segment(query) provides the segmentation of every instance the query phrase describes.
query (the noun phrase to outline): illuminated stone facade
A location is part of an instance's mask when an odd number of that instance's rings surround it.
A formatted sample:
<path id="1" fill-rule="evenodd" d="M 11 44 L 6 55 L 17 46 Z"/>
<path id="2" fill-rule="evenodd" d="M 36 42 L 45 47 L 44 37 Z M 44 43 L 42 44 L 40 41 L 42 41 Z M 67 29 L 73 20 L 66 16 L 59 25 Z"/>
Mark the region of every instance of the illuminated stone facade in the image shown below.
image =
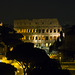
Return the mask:
<path id="1" fill-rule="evenodd" d="M 18 33 L 22 33 L 24 37 L 21 39 L 25 42 L 30 42 L 34 43 L 34 46 L 37 47 L 48 47 L 54 43 L 54 42 L 57 38 L 58 37 L 60 36 L 60 32 L 62 29 L 62 28 L 59 23 L 57 19 L 55 18 L 53 19 L 38 19 L 26 20 L 28 19 L 20 20 L 14 20 L 14 28 L 17 32 Z"/>

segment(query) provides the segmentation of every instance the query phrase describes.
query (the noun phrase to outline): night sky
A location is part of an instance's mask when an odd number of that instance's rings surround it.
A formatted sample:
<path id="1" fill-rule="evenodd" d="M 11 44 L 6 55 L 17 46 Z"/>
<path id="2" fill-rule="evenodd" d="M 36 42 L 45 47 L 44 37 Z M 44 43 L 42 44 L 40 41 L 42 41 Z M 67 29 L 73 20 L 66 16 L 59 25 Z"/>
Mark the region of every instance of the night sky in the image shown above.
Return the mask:
<path id="1" fill-rule="evenodd" d="M 31 19 L 35 18 L 33 19 L 38 18 L 58 18 L 58 19 L 60 23 L 60 24 L 64 25 L 67 24 L 74 25 L 75 23 L 75 0 L 1 0 L 0 3 L 0 21 L 2 21 L 4 23 L 13 24 L 14 19 Z"/>

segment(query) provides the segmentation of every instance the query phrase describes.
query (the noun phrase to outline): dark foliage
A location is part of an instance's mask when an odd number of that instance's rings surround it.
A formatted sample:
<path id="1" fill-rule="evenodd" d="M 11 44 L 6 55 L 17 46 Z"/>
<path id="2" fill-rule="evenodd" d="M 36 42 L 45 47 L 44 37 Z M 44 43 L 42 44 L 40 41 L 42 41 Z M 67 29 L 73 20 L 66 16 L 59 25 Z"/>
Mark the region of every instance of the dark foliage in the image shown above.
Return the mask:
<path id="1" fill-rule="evenodd" d="M 15 68 L 13 68 L 15 67 L 9 64 L 1 63 L 0 64 L 0 75 L 15 75 L 15 71 L 18 69 Z"/>
<path id="2" fill-rule="evenodd" d="M 7 55 L 8 58 L 11 59 L 15 59 L 21 62 L 21 61 L 26 63 L 30 63 L 31 68 L 28 68 L 27 71 L 28 75 L 39 75 L 37 74 L 42 75 L 49 75 L 49 74 L 53 75 L 57 74 L 55 75 L 60 75 L 62 71 L 59 61 L 53 60 L 55 59 L 50 59 L 45 52 L 46 51 L 36 48 L 34 48 L 32 43 L 23 43 L 23 44 L 16 46 L 12 52 L 8 52 Z"/>
<path id="3" fill-rule="evenodd" d="M 2 26 L 0 26 L 0 41 L 4 42 L 7 46 L 9 45 L 10 46 L 14 46 L 20 43 L 24 43 L 20 40 L 21 37 L 22 39 L 23 35 L 18 33 L 17 34 L 15 30 L 8 27 Z"/>

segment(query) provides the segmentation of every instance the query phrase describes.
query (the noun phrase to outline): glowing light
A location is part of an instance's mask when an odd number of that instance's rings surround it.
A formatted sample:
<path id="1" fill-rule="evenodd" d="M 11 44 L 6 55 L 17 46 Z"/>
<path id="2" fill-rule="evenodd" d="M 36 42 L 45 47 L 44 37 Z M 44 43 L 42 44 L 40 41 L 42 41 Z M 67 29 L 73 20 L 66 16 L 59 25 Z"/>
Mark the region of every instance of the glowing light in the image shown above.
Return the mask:
<path id="1" fill-rule="evenodd" d="M 10 65 L 13 65 L 15 68 L 19 68 L 20 67 L 18 63 L 16 62 L 15 62 Z"/>
<path id="2" fill-rule="evenodd" d="M 30 37 L 29 35 L 29 39 L 30 41 Z"/>
<path id="3" fill-rule="evenodd" d="M 53 39 L 56 40 L 56 36 L 55 35 Z"/>
<path id="4" fill-rule="evenodd" d="M 59 37 L 59 42 L 61 42 L 61 39 Z"/>
<path id="5" fill-rule="evenodd" d="M 28 68 L 30 68 L 30 63 L 28 63 Z"/>
<path id="6" fill-rule="evenodd" d="M 38 36 L 38 40 L 41 40 L 40 36 Z"/>
<path id="7" fill-rule="evenodd" d="M 48 43 L 46 43 L 46 47 L 48 47 Z"/>
<path id="8" fill-rule="evenodd" d="M 49 39 L 52 40 L 52 36 L 51 35 Z"/>
<path id="9" fill-rule="evenodd" d="M 22 66 L 19 67 L 22 68 Z"/>
<path id="10" fill-rule="evenodd" d="M 34 30 L 35 29 L 32 29 L 32 34 Z"/>
<path id="11" fill-rule="evenodd" d="M 24 40 L 26 40 L 26 36 L 24 36 Z"/>
<path id="12" fill-rule="evenodd" d="M 45 40 L 45 38 L 46 37 L 42 36 L 42 40 Z"/>
<path id="13" fill-rule="evenodd" d="M 19 73 L 19 71 L 16 72 Z"/>
<path id="14" fill-rule="evenodd" d="M 37 31 L 37 29 L 35 29 L 35 34 Z"/>
<path id="15" fill-rule="evenodd" d="M 51 43 L 48 45 L 51 46 Z"/>
<path id="16" fill-rule="evenodd" d="M 1 63 L 3 61 L 1 60 L 0 60 Z"/>
<path id="17" fill-rule="evenodd" d="M 63 37 L 65 37 L 65 33 L 63 33 Z"/>
<path id="18" fill-rule="evenodd" d="M 24 29 L 24 34 L 26 31 L 26 29 Z"/>
<path id="19" fill-rule="evenodd" d="M 34 40 L 34 36 L 32 36 L 32 40 Z"/>
<path id="20" fill-rule="evenodd" d="M 10 50 L 11 52 L 13 49 L 13 47 L 11 47 Z"/>
<path id="21" fill-rule="evenodd" d="M 24 39 L 23 37 L 22 40 Z"/>
<path id="22" fill-rule="evenodd" d="M 28 34 L 28 29 L 26 31 Z"/>
<path id="23" fill-rule="evenodd" d="M 23 33 L 23 28 L 21 32 Z"/>
<path id="24" fill-rule="evenodd" d="M 3 26 L 3 23 L 1 22 L 0 26 Z"/>
<path id="25" fill-rule="evenodd" d="M 31 30 L 32 29 L 29 29 L 29 34 Z"/>

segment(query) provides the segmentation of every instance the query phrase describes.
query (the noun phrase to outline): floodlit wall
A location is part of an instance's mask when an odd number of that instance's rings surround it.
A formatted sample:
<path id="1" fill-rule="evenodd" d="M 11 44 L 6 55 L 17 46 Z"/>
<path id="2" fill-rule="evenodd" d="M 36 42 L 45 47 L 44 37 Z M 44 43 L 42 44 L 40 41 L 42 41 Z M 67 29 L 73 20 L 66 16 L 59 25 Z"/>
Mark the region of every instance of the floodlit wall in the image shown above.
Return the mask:
<path id="1" fill-rule="evenodd" d="M 30 42 L 34 43 L 34 46 L 37 47 L 48 47 L 53 44 L 56 39 L 57 41 L 57 37 L 61 36 L 60 35 L 60 31 L 62 31 L 62 28 L 59 23 L 57 19 L 55 18 L 53 19 L 38 19 L 26 20 L 28 19 L 20 20 L 14 20 L 14 28 L 17 32 L 18 33 L 22 33 L 24 37 L 21 39 L 25 42 Z"/>

